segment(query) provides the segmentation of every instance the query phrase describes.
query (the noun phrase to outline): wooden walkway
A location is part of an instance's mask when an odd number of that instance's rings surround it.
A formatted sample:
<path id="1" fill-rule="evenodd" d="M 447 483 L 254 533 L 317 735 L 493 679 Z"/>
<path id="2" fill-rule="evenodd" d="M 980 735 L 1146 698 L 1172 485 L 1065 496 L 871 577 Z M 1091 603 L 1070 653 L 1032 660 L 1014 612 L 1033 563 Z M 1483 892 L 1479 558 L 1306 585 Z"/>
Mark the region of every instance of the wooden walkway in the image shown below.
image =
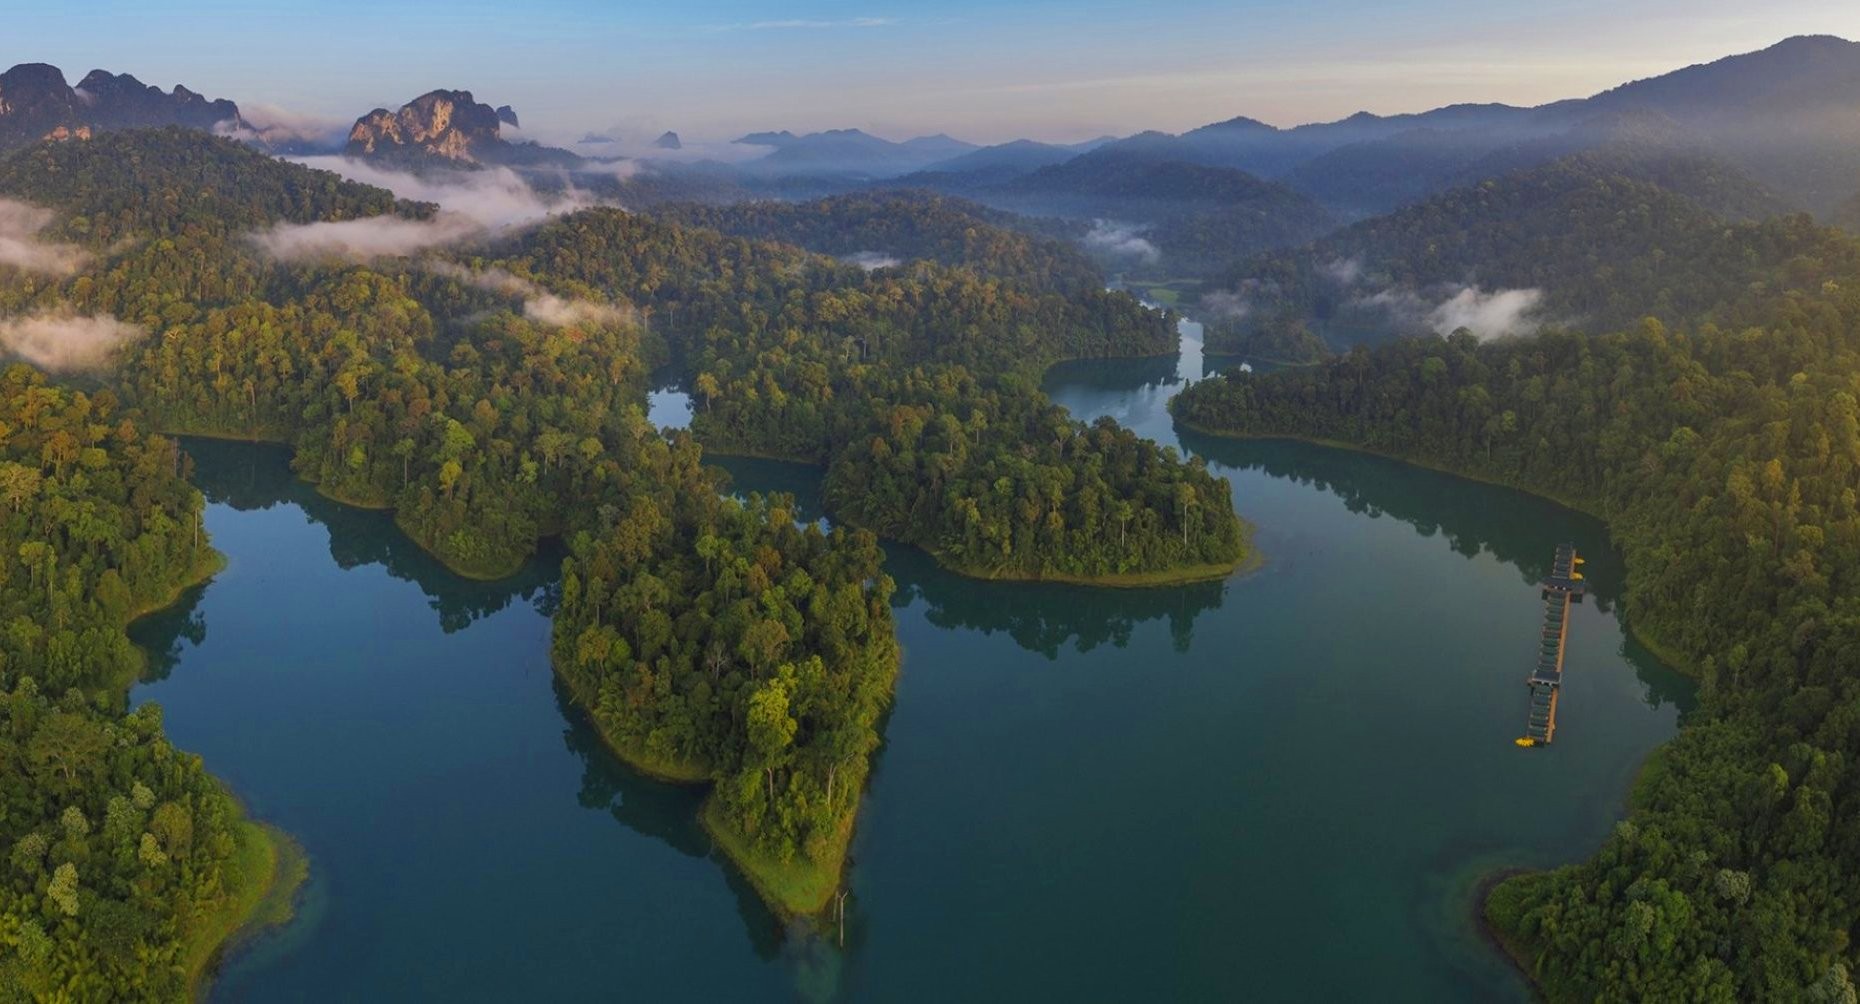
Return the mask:
<path id="1" fill-rule="evenodd" d="M 1516 741 L 1521 748 L 1545 745 L 1554 741 L 1560 690 L 1563 676 L 1570 607 L 1581 601 L 1587 587 L 1579 567 L 1584 563 L 1572 543 L 1558 546 L 1550 576 L 1543 581 L 1541 594 L 1546 606 L 1540 636 L 1536 666 L 1526 680 L 1530 693 L 1530 702 L 1525 735 Z"/>

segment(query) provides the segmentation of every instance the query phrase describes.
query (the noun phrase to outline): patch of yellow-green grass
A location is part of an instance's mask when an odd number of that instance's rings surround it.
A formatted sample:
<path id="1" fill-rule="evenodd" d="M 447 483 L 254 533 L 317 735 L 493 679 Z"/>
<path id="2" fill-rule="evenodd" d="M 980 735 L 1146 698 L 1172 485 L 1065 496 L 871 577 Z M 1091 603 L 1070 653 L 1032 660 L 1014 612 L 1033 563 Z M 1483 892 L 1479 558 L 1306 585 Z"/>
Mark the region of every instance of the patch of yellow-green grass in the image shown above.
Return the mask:
<path id="1" fill-rule="evenodd" d="M 1524 897 L 1534 885 L 1543 880 L 1549 873 L 1508 869 L 1489 876 L 1481 883 L 1478 895 L 1479 907 L 1479 929 L 1486 940 L 1508 958 L 1535 986 L 1539 986 L 1534 964 L 1536 953 L 1518 931 L 1521 924 Z"/>
<path id="2" fill-rule="evenodd" d="M 642 750 L 629 750 L 606 740 L 603 733 L 603 740 L 616 755 L 635 770 L 657 780 L 681 784 L 709 783 L 712 779 L 712 773 L 707 765 L 694 761 L 654 756 Z"/>
<path id="3" fill-rule="evenodd" d="M 716 445 L 712 440 L 705 440 L 700 442 L 706 457 L 717 457 L 729 459 L 741 459 L 769 461 L 824 470 L 826 464 L 823 460 L 796 455 L 783 454 L 769 451 L 762 451 L 747 447 L 724 445 Z"/>
<path id="4" fill-rule="evenodd" d="M 568 687 L 581 714 L 586 716 L 592 730 L 608 750 L 634 770 L 660 781 L 681 784 L 710 783 L 713 779 L 713 773 L 708 765 L 695 760 L 670 758 L 652 754 L 642 748 L 634 748 L 611 737 L 589 710 L 598 702 L 598 695 L 584 689 L 552 659 L 551 663 L 557 677 Z"/>
<path id="5" fill-rule="evenodd" d="M 484 582 L 497 581 L 518 574 L 534 554 L 533 547 L 510 553 L 476 564 L 465 564 L 440 552 L 420 535 L 417 529 L 406 522 L 406 513 L 397 510 L 394 514 L 395 524 L 405 536 L 423 551 L 441 563 L 449 572 L 462 578 Z M 325 495 L 340 502 L 334 495 Z"/>
<path id="6" fill-rule="evenodd" d="M 346 494 L 329 486 L 325 483 L 313 482 L 313 486 L 318 493 L 326 498 L 348 507 L 371 511 L 385 511 L 393 508 L 392 501 L 384 497 L 363 497 Z"/>
<path id="7" fill-rule="evenodd" d="M 994 581 L 1051 583 L 1110 588 L 1159 588 L 1223 580 L 1238 573 L 1249 573 L 1264 565 L 1264 556 L 1252 544 L 1254 526 L 1242 519 L 1242 548 L 1239 557 L 1229 562 L 1202 564 L 1143 572 L 1078 575 L 1056 572 L 1034 574 L 1013 570 L 992 570 L 972 568 L 947 560 L 942 554 L 931 552 L 938 564 L 947 570 L 970 577 Z"/>
<path id="8" fill-rule="evenodd" d="M 857 808 L 844 815 L 834 835 L 826 862 L 813 862 L 799 856 L 788 862 L 777 861 L 754 849 L 749 840 L 725 820 L 717 799 L 713 796 L 705 801 L 700 817 L 703 826 L 718 846 L 779 916 L 804 917 L 819 915 L 827 908 L 840 884 Z"/>
<path id="9" fill-rule="evenodd" d="M 128 620 L 133 621 L 172 606 L 189 590 L 204 583 L 226 568 L 228 562 L 224 554 L 209 547 L 192 568 L 173 582 L 162 594 L 132 608 L 128 611 Z"/>
<path id="10" fill-rule="evenodd" d="M 206 582 L 226 567 L 228 559 L 219 551 L 209 548 L 192 569 L 178 579 L 162 594 L 134 607 L 128 612 L 127 621 L 132 622 L 173 606 L 190 590 Z M 97 674 L 92 689 L 101 701 L 125 703 L 129 690 L 141 677 L 148 664 L 148 654 L 139 647 L 132 647 L 132 659 L 117 669 Z"/>
<path id="11" fill-rule="evenodd" d="M 160 434 L 173 438 L 180 437 L 240 443 L 288 446 L 290 441 L 282 430 L 262 429 L 246 431 L 232 431 L 168 428 L 164 428 Z"/>
<path id="12" fill-rule="evenodd" d="M 197 919 L 183 941 L 182 954 L 192 998 L 201 999 L 212 972 L 229 947 L 264 930 L 281 926 L 291 919 L 297 890 L 308 875 L 308 858 L 299 846 L 277 828 L 243 819 L 237 823 L 235 853 L 227 868 L 228 892 L 215 910 Z"/>

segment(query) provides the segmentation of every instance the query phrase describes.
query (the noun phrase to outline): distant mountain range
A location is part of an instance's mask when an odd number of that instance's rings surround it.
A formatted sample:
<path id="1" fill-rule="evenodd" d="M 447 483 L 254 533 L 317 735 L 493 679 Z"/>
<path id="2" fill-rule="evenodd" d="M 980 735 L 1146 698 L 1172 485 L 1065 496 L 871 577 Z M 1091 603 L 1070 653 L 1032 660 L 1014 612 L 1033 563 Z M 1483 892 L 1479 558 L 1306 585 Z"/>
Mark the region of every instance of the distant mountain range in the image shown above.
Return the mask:
<path id="1" fill-rule="evenodd" d="M 1144 133 L 1118 141 L 1112 147 L 1146 157 L 1232 168 L 1285 180 L 1337 210 L 1359 214 L 1382 212 L 1459 182 L 1483 160 L 1496 155 L 1517 165 L 1535 148 L 1542 154 L 1539 163 L 1606 139 L 1613 123 L 1632 117 L 1661 120 L 1695 146 L 1743 168 L 1799 205 L 1818 211 L 1829 210 L 1860 190 L 1860 44 L 1828 35 L 1790 38 L 1769 48 L 1622 85 L 1598 95 L 1528 108 L 1497 104 L 1455 105 L 1416 114 L 1379 116 L 1363 112 L 1335 122 L 1280 129 L 1242 117 L 1175 135 Z"/>
<path id="2" fill-rule="evenodd" d="M 1589 97 L 1533 107 L 1464 103 L 1400 116 L 1359 113 L 1337 121 L 1279 128 L 1243 115 L 1177 134 L 1149 132 L 1072 146 L 1021 140 L 983 148 L 942 134 L 897 142 L 853 128 L 803 134 L 786 131 L 750 133 L 735 142 L 768 150 L 745 164 L 678 167 L 728 192 L 738 186 L 777 197 L 885 185 L 929 188 L 1002 206 L 1067 205 L 1077 217 L 1129 213 L 1130 186 L 1148 184 L 1137 164 L 1178 164 L 1243 173 L 1293 191 L 1344 220 L 1379 214 L 1503 170 L 1524 168 L 1605 144 L 1625 131 L 1661 133 L 1666 144 L 1724 160 L 1769 188 L 1782 203 L 1825 214 L 1860 203 L 1860 44 L 1828 36 L 1803 36 L 1764 49 L 1625 84 Z M 233 101 L 207 99 L 179 85 L 167 93 L 127 76 L 94 71 L 73 88 L 56 67 L 25 63 L 0 75 L 0 149 L 103 129 L 164 125 L 219 130 L 265 143 L 263 135 L 248 129 Z M 519 124 L 515 110 L 478 103 L 469 91 L 434 90 L 396 109 L 378 108 L 357 120 L 340 152 L 413 166 L 487 164 L 558 169 L 586 165 L 581 155 L 507 136 Z M 1263 189 L 1205 174 L 1206 193 L 1243 189 L 1254 199 Z M 1181 168 L 1153 168 L 1150 180 L 1170 185 L 1187 176 Z M 652 145 L 671 152 L 685 145 L 669 132 Z M 1074 160 L 1103 153 L 1068 172 L 1056 171 Z M 1103 186 L 1125 186 L 1115 199 Z M 1275 190 L 1274 201 L 1296 207 Z M 590 133 L 584 145 L 607 139 Z"/>
<path id="3" fill-rule="evenodd" d="M 751 173 L 840 176 L 857 179 L 894 177 L 979 149 L 976 145 L 939 134 L 894 143 L 854 128 L 798 135 L 788 131 L 751 133 L 735 140 L 735 144 L 772 148 L 769 154 L 745 166 Z"/>

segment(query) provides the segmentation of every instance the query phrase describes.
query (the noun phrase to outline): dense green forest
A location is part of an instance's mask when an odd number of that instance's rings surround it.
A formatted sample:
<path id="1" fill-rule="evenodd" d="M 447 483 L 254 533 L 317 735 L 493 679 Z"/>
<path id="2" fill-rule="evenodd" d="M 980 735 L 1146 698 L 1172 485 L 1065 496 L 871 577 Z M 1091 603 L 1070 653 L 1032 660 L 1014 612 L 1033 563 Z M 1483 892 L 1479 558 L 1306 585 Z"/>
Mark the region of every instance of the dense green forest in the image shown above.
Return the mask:
<path id="1" fill-rule="evenodd" d="M 1122 148 L 1121 143 L 1051 165 L 977 194 L 992 203 L 1023 213 L 1120 223 L 1139 232 L 1152 249 L 1147 259 L 1111 249 L 1103 258 L 1113 268 L 1178 275 L 1214 275 L 1234 263 L 1262 252 L 1301 245 L 1334 229 L 1337 220 L 1309 197 L 1283 184 L 1231 168 L 1204 165 Z"/>
<path id="2" fill-rule="evenodd" d="M 41 239 L 72 242 L 89 258 L 72 274 L 0 276 L 0 313 L 108 315 L 142 333 L 114 350 L 105 382 L 163 431 L 289 443 L 296 472 L 338 501 L 391 509 L 407 534 L 458 572 L 489 578 L 511 574 L 547 535 L 570 542 L 554 656 L 563 677 L 617 751 L 651 771 L 714 783 L 705 821 L 779 911 L 814 913 L 833 895 L 898 657 L 876 539 L 850 527 L 827 535 L 795 527 L 783 500 L 730 501 L 691 434 L 655 430 L 641 408 L 650 370 L 674 360 L 711 407 L 773 429 L 815 375 L 850 392 L 778 451 L 827 460 L 891 420 L 891 404 L 857 400 L 857 381 L 962 380 L 963 393 L 898 402 L 922 415 L 1001 422 L 985 439 L 936 459 L 978 497 L 921 492 L 910 503 L 947 526 L 969 525 L 1017 548 L 1010 561 L 981 562 L 883 511 L 839 507 L 846 523 L 888 531 L 974 573 L 1111 579 L 1129 569 L 1161 577 L 1237 562 L 1242 540 L 1225 488 L 1196 467 L 1114 428 L 1083 436 L 1024 376 L 1059 358 L 1156 353 L 1172 347 L 1172 320 L 1104 289 L 1076 254 L 914 199 L 825 210 L 862 216 L 876 233 L 894 211 L 932 259 L 873 272 L 798 248 L 604 209 L 578 212 L 474 253 L 291 264 L 271 259 L 251 235 L 285 224 L 394 215 L 415 223 L 435 211 L 219 140 L 171 129 L 36 146 L 0 163 L 0 192 L 56 212 Z M 1069 483 L 1093 486 L 1085 516 L 1055 535 L 1026 501 Z M 1068 535 L 1098 539 L 1101 553 L 1083 564 L 1066 550 Z M 1122 514 L 1115 552 L 1104 512 Z M 723 423 L 698 428 L 736 446 Z M 937 230 L 959 216 L 974 234 Z M 1041 435 L 1024 453 L 1010 434 Z"/>
<path id="3" fill-rule="evenodd" d="M 1403 341 L 1375 352 L 1359 349 L 1310 369 L 1265 375 L 1235 374 L 1197 384 L 1174 402 L 1177 419 L 1197 429 L 1245 435 L 1291 435 L 1341 442 L 1540 492 L 1603 515 L 1628 562 L 1627 610 L 1634 631 L 1700 679 L 1704 708 L 1675 741 L 1655 754 L 1635 786 L 1632 814 L 1590 861 L 1502 883 L 1487 903 L 1488 915 L 1532 975 L 1557 1000 L 1853 1000 L 1852 972 L 1860 968 L 1860 784 L 1860 528 L 1860 381 L 1860 284 L 1829 281 L 1814 295 L 1779 298 L 1762 327 L 1672 330 L 1650 319 L 1625 332 L 1596 337 L 1559 333 L 1482 344 L 1468 335 Z"/>
<path id="4" fill-rule="evenodd" d="M 1534 318 L 1588 331 L 1609 331 L 1650 315 L 1688 322 L 1708 315 L 1724 324 L 1758 322 L 1765 306 L 1779 290 L 1815 291 L 1823 280 L 1860 271 L 1854 245 L 1800 215 L 1734 223 L 1774 206 L 1773 197 L 1733 169 L 1699 156 L 1624 143 L 1454 189 L 1385 216 L 1365 220 L 1297 250 L 1261 255 L 1211 281 L 1203 298 L 1211 348 L 1248 352 L 1249 343 L 1304 324 L 1317 329 L 1337 349 L 1395 334 L 1430 331 L 1429 309 L 1462 289 L 1539 291 Z"/>
<path id="5" fill-rule="evenodd" d="M 1103 286 L 1102 271 L 1071 242 L 1034 235 L 1016 227 L 1031 223 L 962 199 L 914 191 L 884 191 L 831 197 L 800 203 L 767 200 L 720 205 L 684 203 L 654 207 L 653 216 L 686 226 L 699 227 L 749 239 L 784 243 L 840 258 L 869 253 L 903 262 L 926 260 L 957 267 L 1038 290 L 1080 291 Z"/>
<path id="6" fill-rule="evenodd" d="M 1173 316 L 1145 310 L 1129 297 L 1089 286 L 1064 296 L 929 262 L 873 273 L 815 262 L 826 275 L 798 273 L 768 280 L 753 272 L 732 293 L 711 283 L 688 290 L 669 277 L 691 267 L 605 253 L 609 247 L 654 247 L 658 224 L 617 212 L 593 210 L 542 228 L 524 241 L 521 268 L 633 297 L 665 321 L 654 326 L 674 342 L 699 405 L 692 429 L 714 449 L 829 464 L 828 505 L 838 518 L 929 549 L 954 569 L 988 577 L 1072 579 L 1130 584 L 1204 577 L 1231 569 L 1244 558 L 1244 543 L 1225 483 L 1153 444 L 1113 429 L 1093 434 L 1045 400 L 1033 380 L 1050 363 L 1067 358 L 1156 354 L 1173 347 Z M 687 258 L 734 258 L 746 251 L 711 235 L 681 248 Z"/>
<path id="7" fill-rule="evenodd" d="M 150 705 L 122 714 L 122 688 L 141 668 L 143 657 L 123 632 L 132 616 L 166 603 L 217 566 L 201 525 L 201 496 L 186 483 L 187 461 L 174 442 L 146 432 L 107 390 L 92 394 L 57 388 L 23 365 L 0 372 L 0 600 L 0 849 L 0 1000 L 182 999 L 189 995 L 217 944 L 238 925 L 271 884 L 279 848 L 203 769 L 198 758 L 176 750 L 163 737 L 160 710 Z"/>

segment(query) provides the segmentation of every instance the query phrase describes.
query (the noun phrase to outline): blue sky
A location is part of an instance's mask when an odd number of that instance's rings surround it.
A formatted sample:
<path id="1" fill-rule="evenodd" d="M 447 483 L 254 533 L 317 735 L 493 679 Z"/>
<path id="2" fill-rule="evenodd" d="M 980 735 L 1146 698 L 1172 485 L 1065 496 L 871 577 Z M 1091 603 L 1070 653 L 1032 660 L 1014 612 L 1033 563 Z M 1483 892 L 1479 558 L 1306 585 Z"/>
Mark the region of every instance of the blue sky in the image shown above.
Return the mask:
<path id="1" fill-rule="evenodd" d="M 1154 127 L 1174 131 L 1242 114 L 1285 125 L 1369 111 L 1410 111 L 1458 101 L 1545 102 L 1768 44 L 1792 34 L 1829 33 L 1860 39 L 1860 4 L 1849 0 L 1316 0 L 1150 0 L 1146 3 L 1081 0 L 753 3 L 736 0 L 601 3 L 588 0 L 237 3 L 221 0 L 0 2 L 5 64 L 39 60 L 60 65 L 73 81 L 93 66 L 134 73 L 145 81 L 345 120 L 436 87 L 466 87 L 481 100 L 516 106 L 530 135 L 559 142 L 593 129 L 639 137 L 674 128 L 689 138 L 724 137 L 749 129 L 859 127 L 897 138 L 940 130 L 980 142 L 1020 137 L 1067 140 Z"/>

